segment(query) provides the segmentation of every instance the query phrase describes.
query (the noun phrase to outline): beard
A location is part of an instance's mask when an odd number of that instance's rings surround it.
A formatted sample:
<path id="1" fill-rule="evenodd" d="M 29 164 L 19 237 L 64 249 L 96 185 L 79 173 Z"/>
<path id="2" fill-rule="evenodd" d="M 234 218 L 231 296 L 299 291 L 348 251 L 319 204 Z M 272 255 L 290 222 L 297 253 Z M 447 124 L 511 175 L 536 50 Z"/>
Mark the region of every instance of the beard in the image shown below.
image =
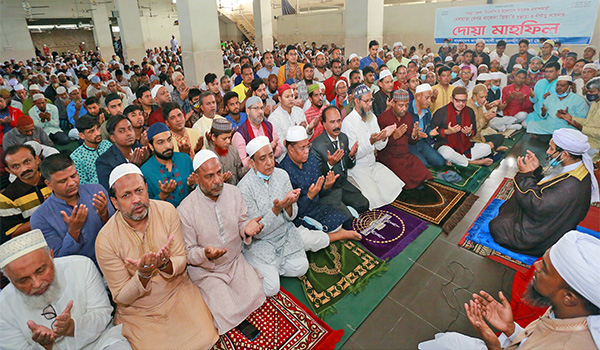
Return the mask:
<path id="1" fill-rule="evenodd" d="M 524 300 L 529 304 L 535 307 L 542 308 L 546 308 L 552 306 L 550 299 L 542 295 L 536 290 L 532 281 L 528 285 L 526 290 L 523 296 Z"/>
<path id="2" fill-rule="evenodd" d="M 34 309 L 42 309 L 48 305 L 53 303 L 57 301 L 60 296 L 62 292 L 62 286 L 59 281 L 56 277 L 56 270 L 55 270 L 52 283 L 45 292 L 41 295 L 27 295 L 20 292 L 23 299 L 24 303 Z M 47 286 L 42 286 L 43 289 Z"/>
<path id="3" fill-rule="evenodd" d="M 173 154 L 173 149 L 168 149 L 163 152 L 155 152 L 156 157 L 161 159 L 163 160 L 167 160 L 172 159 L 174 152 Z"/>
<path id="4" fill-rule="evenodd" d="M 221 192 L 222 193 L 224 185 L 223 183 L 213 185 L 208 191 L 202 184 L 200 184 L 200 188 L 202 192 L 206 195 L 216 197 L 220 196 Z"/>
<path id="5" fill-rule="evenodd" d="M 369 112 L 371 111 L 368 111 L 364 108 L 361 106 L 359 106 L 357 111 L 363 120 L 368 121 L 371 119 L 371 115 Z"/>
<path id="6" fill-rule="evenodd" d="M 140 203 L 140 204 L 135 205 L 130 212 L 126 214 L 124 212 L 123 215 L 127 218 L 135 221 L 139 221 L 145 219 L 148 214 L 148 205 L 144 203 Z M 134 214 L 134 212 L 140 207 L 144 207 L 145 209 L 143 213 L 141 214 Z"/>

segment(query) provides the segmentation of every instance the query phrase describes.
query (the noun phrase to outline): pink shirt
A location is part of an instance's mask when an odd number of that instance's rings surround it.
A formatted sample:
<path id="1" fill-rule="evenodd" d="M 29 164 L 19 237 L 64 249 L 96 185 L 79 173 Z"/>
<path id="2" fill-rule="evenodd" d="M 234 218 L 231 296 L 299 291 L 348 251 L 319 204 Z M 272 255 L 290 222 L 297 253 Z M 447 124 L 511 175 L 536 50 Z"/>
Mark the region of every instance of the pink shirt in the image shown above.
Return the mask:
<path id="1" fill-rule="evenodd" d="M 238 151 L 240 157 L 244 167 L 248 166 L 248 162 L 250 158 L 246 152 L 246 143 L 244 138 L 239 132 L 235 132 L 232 138 L 232 144 Z M 262 127 L 257 128 L 252 123 L 248 123 L 251 127 L 255 137 L 262 136 L 267 136 L 264 132 Z M 275 159 L 281 155 L 283 150 L 279 144 L 274 152 Z M 274 140 L 278 139 L 277 133 L 273 127 L 272 135 Z"/>

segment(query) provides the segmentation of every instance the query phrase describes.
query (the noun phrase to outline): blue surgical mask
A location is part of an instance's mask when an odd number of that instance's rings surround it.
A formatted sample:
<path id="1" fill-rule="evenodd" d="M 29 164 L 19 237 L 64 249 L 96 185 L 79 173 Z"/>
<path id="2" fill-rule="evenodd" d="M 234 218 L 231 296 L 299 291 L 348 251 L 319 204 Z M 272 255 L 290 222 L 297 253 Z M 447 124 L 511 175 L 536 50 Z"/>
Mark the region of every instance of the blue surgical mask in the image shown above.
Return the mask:
<path id="1" fill-rule="evenodd" d="M 475 104 L 477 107 L 481 107 L 481 105 L 476 101 L 475 100 Z"/>
<path id="2" fill-rule="evenodd" d="M 557 94 L 557 97 L 562 98 L 566 97 L 569 93 L 568 89 L 567 91 L 566 91 L 562 94 Z"/>
<path id="3" fill-rule="evenodd" d="M 540 70 L 534 71 L 532 71 L 531 68 L 529 68 L 529 72 L 533 74 L 537 74 L 539 71 Z"/>
<path id="4" fill-rule="evenodd" d="M 457 73 L 453 72 L 451 74 L 451 79 L 456 79 L 457 77 Z"/>
<path id="5" fill-rule="evenodd" d="M 551 156 L 547 156 L 547 159 L 549 159 L 549 167 L 554 168 L 558 166 L 564 160 L 558 160 L 560 157 L 562 152 L 560 152 L 558 156 L 554 158 L 551 158 Z"/>
<path id="6" fill-rule="evenodd" d="M 588 101 L 593 102 L 599 99 L 600 98 L 600 94 L 587 94 L 586 97 Z"/>
<path id="7" fill-rule="evenodd" d="M 421 74 L 421 80 L 424 81 L 426 80 L 426 74 Z"/>
<path id="8" fill-rule="evenodd" d="M 500 88 L 500 87 L 495 85 L 491 85 L 491 89 L 494 91 L 498 91 Z"/>
<path id="9" fill-rule="evenodd" d="M 272 175 L 273 174 L 269 175 L 266 175 L 261 173 L 260 171 L 256 170 L 256 174 L 258 178 L 264 180 L 264 181 L 268 181 Z"/>

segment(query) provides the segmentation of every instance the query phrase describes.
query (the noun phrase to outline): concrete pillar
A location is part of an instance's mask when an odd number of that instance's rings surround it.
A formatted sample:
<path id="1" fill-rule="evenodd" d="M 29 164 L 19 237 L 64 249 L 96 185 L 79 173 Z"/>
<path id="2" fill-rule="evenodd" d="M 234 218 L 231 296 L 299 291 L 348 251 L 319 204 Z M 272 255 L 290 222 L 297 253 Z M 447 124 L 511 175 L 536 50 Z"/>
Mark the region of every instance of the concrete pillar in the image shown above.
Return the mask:
<path id="1" fill-rule="evenodd" d="M 253 13 L 255 32 L 255 42 L 258 48 L 261 52 L 273 50 L 273 29 L 272 25 L 273 19 L 271 8 L 271 0 L 253 0 Z"/>
<path id="2" fill-rule="evenodd" d="M 94 30 L 93 31 L 96 45 L 99 49 L 102 58 L 104 58 L 106 62 L 110 61 L 114 52 L 114 48 L 112 42 L 112 33 L 110 25 L 110 21 L 106 5 L 103 4 L 91 5 L 91 15 L 94 26 Z"/>
<path id="3" fill-rule="evenodd" d="M 0 1 L 0 28 L 0 56 L 2 61 L 8 60 L 14 58 L 17 60 L 23 60 L 30 59 L 35 56 L 34 46 L 28 28 L 24 10 L 20 1 L 16 0 L 8 0 L 4 1 Z M 42 47 L 38 48 L 42 51 Z"/>
<path id="4" fill-rule="evenodd" d="M 140 17 L 140 11 L 137 4 L 137 1 L 127 0 L 114 0 L 115 7 L 118 12 L 118 20 L 120 31 L 121 40 L 123 48 L 123 53 L 126 63 L 133 59 L 140 63 L 143 56 L 145 56 L 145 50 L 144 39 Z"/>
<path id="5" fill-rule="evenodd" d="M 220 77 L 224 74 L 222 55 L 220 45 L 220 34 L 217 7 L 216 1 L 212 0 L 201 1 L 195 0 L 177 0 L 177 10 L 179 23 L 180 39 L 180 43 L 182 50 L 182 58 L 186 81 L 189 86 L 201 84 L 206 74 L 211 72 Z"/>
<path id="6" fill-rule="evenodd" d="M 372 40 L 377 40 L 382 46 L 383 33 L 384 0 L 353 0 L 345 2 L 345 10 L 344 14 L 345 28 L 345 56 L 348 57 L 351 53 L 355 53 L 364 58 L 368 53 L 368 43 Z"/>

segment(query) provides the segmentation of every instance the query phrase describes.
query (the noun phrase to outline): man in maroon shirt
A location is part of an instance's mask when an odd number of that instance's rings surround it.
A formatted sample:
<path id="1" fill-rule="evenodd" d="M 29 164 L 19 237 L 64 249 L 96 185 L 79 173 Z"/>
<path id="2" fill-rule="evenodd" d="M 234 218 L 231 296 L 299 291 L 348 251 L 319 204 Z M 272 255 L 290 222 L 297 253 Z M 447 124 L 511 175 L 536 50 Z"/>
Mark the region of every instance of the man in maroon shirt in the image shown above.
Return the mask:
<path id="1" fill-rule="evenodd" d="M 162 85 L 157 85 L 152 88 L 151 93 L 152 97 L 156 103 L 160 107 L 151 113 L 148 119 L 148 125 L 150 126 L 157 122 L 165 122 L 165 121 L 162 115 L 162 106 L 167 103 L 172 102 L 172 98 L 171 95 L 166 88 Z"/>

